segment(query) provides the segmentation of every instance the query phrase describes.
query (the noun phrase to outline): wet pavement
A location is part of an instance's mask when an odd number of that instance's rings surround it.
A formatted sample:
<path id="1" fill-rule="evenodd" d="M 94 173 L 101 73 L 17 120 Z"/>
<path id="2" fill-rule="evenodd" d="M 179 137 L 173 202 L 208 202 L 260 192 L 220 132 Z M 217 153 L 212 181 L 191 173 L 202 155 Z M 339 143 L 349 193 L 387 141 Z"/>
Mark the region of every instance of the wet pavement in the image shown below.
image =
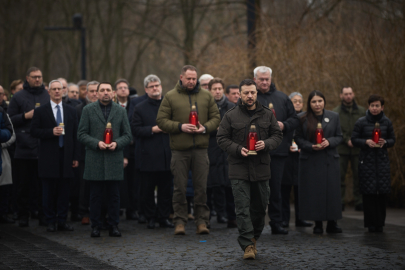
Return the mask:
<path id="1" fill-rule="evenodd" d="M 73 223 L 75 232 L 66 232 L 46 233 L 46 227 L 39 227 L 35 219 L 28 228 L 20 228 L 15 225 L 0 225 L 0 269 L 405 269 L 405 209 L 396 209 L 388 210 L 387 222 L 383 233 L 369 233 L 363 228 L 362 213 L 356 212 L 349 208 L 344 212 L 344 218 L 337 223 L 344 230 L 342 234 L 332 235 L 328 234 L 318 235 L 312 234 L 312 228 L 296 228 L 292 219 L 288 235 L 272 235 L 267 224 L 257 245 L 258 253 L 256 260 L 248 261 L 242 260 L 243 253 L 237 243 L 237 229 L 227 229 L 225 224 L 217 224 L 215 218 L 212 219 L 211 231 L 210 235 L 195 235 L 195 225 L 191 222 L 186 225 L 186 236 L 175 236 L 172 229 L 157 228 L 153 230 L 147 229 L 145 224 L 139 224 L 135 221 L 122 220 L 120 226 L 123 236 L 119 238 L 108 237 L 108 231 L 101 231 L 101 238 L 90 238 L 90 226 L 83 226 L 78 222 Z"/>

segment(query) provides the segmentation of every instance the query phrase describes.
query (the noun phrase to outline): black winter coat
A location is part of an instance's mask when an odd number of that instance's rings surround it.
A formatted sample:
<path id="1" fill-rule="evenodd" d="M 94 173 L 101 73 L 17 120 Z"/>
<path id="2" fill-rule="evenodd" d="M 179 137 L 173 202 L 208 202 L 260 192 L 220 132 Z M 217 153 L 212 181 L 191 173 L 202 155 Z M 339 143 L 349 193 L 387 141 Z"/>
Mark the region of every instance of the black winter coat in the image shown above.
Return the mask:
<path id="1" fill-rule="evenodd" d="M 161 132 L 162 133 L 152 133 L 152 127 L 156 125 L 156 119 L 160 105 L 162 100 L 156 100 L 149 98 L 135 106 L 131 121 L 131 126 L 133 137 L 137 139 L 135 147 L 135 158 L 136 160 L 135 167 L 141 171 L 170 171 L 171 154 L 169 134 Z"/>
<path id="2" fill-rule="evenodd" d="M 23 87 L 23 89 L 15 94 L 12 98 L 9 105 L 8 112 L 14 128 L 16 136 L 16 148 L 14 158 L 21 159 L 38 159 L 38 140 L 30 135 L 31 119 L 25 119 L 24 115 L 35 108 L 36 103 L 43 105 L 50 101 L 50 97 L 43 84 L 39 87 L 31 88 L 26 80 Z"/>
<path id="3" fill-rule="evenodd" d="M 299 126 L 299 119 L 296 114 L 294 107 L 290 99 L 287 95 L 282 92 L 277 90 L 274 84 L 272 83 L 269 91 L 263 94 L 262 92 L 258 91 L 257 100 L 263 105 L 267 107 L 269 106 L 269 102 L 273 104 L 276 115 L 277 121 L 284 123 L 283 138 L 282 142 L 278 148 L 270 152 L 270 156 L 288 156 L 289 150 L 293 137 L 293 133 L 295 129 Z"/>
<path id="4" fill-rule="evenodd" d="M 395 146 L 395 136 L 392 123 L 382 112 L 378 115 L 374 116 L 367 110 L 366 116 L 359 119 L 355 124 L 351 139 L 354 146 L 361 148 L 359 156 L 359 186 L 361 194 L 376 194 L 381 193 L 383 194 L 390 193 L 391 189 L 390 168 L 390 163 L 388 155 L 387 148 Z M 372 139 L 372 135 L 376 122 L 380 123 L 381 137 L 387 141 L 382 148 L 371 148 L 366 144 L 366 140 Z"/>
<path id="5" fill-rule="evenodd" d="M 228 154 L 229 174 L 229 179 L 252 181 L 263 181 L 271 179 L 270 164 L 271 158 L 269 152 L 277 148 L 280 144 L 282 140 L 282 133 L 276 120 L 272 112 L 266 107 L 261 105 L 259 101 L 256 102 L 256 112 L 251 118 L 247 109 L 239 100 L 236 106 L 227 112 L 220 123 L 217 138 L 218 145 Z M 257 153 L 257 155 L 244 157 L 241 153 L 242 148 L 246 148 L 249 129 L 252 124 L 255 124 L 257 130 L 258 140 L 263 140 L 265 144 L 265 148 Z"/>
<path id="6" fill-rule="evenodd" d="M 208 187 L 221 186 L 231 186 L 228 175 L 228 170 L 227 153 L 222 150 L 218 145 L 216 138 L 217 130 L 210 132 L 209 144 L 208 149 L 208 155 L 210 163 L 207 185 Z M 224 116 L 226 112 L 236 105 L 226 100 L 221 106 L 218 105 L 221 121 Z"/>

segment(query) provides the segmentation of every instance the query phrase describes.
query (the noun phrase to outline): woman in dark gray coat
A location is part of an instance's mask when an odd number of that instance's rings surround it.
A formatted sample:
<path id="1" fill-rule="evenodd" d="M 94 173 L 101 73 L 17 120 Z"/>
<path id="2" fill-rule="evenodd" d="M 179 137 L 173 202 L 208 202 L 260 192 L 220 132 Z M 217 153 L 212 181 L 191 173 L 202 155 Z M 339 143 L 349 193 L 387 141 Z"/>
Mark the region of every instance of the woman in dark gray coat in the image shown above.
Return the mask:
<path id="1" fill-rule="evenodd" d="M 310 93 L 307 103 L 307 112 L 301 116 L 301 124 L 296 131 L 294 139 L 301 150 L 299 164 L 299 191 L 300 219 L 315 220 L 316 224 L 313 232 L 316 234 L 323 234 L 323 228 L 322 221 L 328 220 L 326 231 L 328 233 L 341 233 L 342 231 L 337 225 L 337 220 L 342 218 L 341 205 L 340 176 L 339 157 L 336 148 L 342 139 L 339 117 L 337 113 L 331 111 L 323 110 L 326 102 L 324 95 L 320 92 L 315 90 Z M 318 123 L 322 124 L 324 135 L 321 145 L 316 144 L 315 135 Z"/>
<path id="2" fill-rule="evenodd" d="M 384 114 L 384 100 L 381 96 L 375 95 L 371 95 L 368 100 L 369 106 L 365 117 L 359 118 L 354 127 L 351 140 L 354 146 L 362 148 L 359 155 L 359 181 L 360 191 L 363 196 L 364 216 L 364 226 L 368 228 L 369 232 L 382 232 L 385 224 L 386 212 L 386 206 L 387 194 L 391 192 L 390 163 L 387 148 L 394 146 L 395 140 L 395 136 L 392 123 Z M 381 134 L 377 144 L 372 139 L 376 122 L 379 123 Z"/>

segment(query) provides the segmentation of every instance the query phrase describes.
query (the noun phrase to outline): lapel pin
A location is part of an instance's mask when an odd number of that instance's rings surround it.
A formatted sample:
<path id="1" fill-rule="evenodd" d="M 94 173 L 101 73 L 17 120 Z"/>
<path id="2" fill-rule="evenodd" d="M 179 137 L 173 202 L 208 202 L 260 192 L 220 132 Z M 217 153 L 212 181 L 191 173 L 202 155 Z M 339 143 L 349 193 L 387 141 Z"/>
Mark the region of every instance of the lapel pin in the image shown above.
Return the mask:
<path id="1" fill-rule="evenodd" d="M 324 119 L 327 124 L 329 122 L 329 118 L 326 118 Z"/>

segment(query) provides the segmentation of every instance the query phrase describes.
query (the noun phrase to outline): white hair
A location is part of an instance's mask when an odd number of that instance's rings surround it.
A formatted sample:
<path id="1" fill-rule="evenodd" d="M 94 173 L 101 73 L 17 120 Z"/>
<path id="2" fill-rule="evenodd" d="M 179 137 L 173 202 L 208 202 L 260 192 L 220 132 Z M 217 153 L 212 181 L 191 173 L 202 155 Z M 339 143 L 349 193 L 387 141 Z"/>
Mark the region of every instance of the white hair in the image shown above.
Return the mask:
<path id="1" fill-rule="evenodd" d="M 86 86 L 86 90 L 88 91 L 89 84 L 90 85 L 97 85 L 101 84 L 97 81 L 92 81 L 88 82 Z"/>
<path id="2" fill-rule="evenodd" d="M 201 80 L 212 80 L 214 77 L 212 75 L 208 74 L 204 74 L 200 76 L 199 80 L 201 83 Z"/>
<path id="3" fill-rule="evenodd" d="M 264 73 L 269 72 L 270 74 L 270 78 L 272 74 L 272 69 L 266 66 L 259 66 L 255 68 L 253 72 L 254 73 L 254 77 L 257 78 L 257 74 L 258 72 L 260 73 Z"/>
<path id="4" fill-rule="evenodd" d="M 63 89 L 63 85 L 61 81 L 58 79 L 56 80 L 52 80 L 49 84 L 48 86 L 50 90 L 51 88 L 51 84 L 55 82 L 59 82 L 61 84 L 61 88 Z"/>
<path id="5" fill-rule="evenodd" d="M 301 97 L 302 100 L 303 98 L 302 94 L 301 94 L 298 92 L 294 92 L 290 94 L 289 97 L 291 99 L 296 96 L 297 96 L 297 95 Z"/>

